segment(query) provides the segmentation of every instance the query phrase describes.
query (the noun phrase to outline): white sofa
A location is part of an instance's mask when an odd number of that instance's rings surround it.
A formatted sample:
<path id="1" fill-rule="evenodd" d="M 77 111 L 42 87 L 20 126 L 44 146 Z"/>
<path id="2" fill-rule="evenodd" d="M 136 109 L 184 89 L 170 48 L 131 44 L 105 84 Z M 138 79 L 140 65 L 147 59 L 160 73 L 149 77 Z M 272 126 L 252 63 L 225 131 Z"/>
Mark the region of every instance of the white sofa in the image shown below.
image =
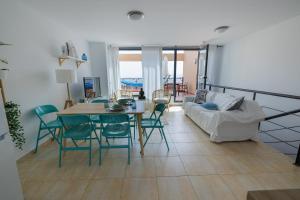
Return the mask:
<path id="1" fill-rule="evenodd" d="M 254 101 L 244 100 L 239 110 L 227 111 L 223 109 L 230 101 L 236 97 L 225 93 L 221 93 L 213 92 L 209 91 L 206 97 L 206 102 L 212 102 L 218 105 L 219 110 L 208 110 L 204 108 L 199 104 L 193 103 L 194 97 L 190 96 L 185 97 L 183 105 L 185 114 L 195 122 L 199 126 L 206 132 L 210 135 L 210 140 L 215 142 L 234 141 L 240 141 L 252 139 L 256 138 L 258 134 L 258 128 L 259 122 L 265 118 L 265 115 L 261 107 Z"/>

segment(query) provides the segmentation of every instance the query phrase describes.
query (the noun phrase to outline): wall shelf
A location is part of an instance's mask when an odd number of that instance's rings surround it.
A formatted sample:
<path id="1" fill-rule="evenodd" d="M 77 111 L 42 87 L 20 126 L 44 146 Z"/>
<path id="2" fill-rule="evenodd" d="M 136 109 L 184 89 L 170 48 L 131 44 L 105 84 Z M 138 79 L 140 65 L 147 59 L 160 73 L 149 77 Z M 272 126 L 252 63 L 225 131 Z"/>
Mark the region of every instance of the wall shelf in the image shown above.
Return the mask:
<path id="1" fill-rule="evenodd" d="M 71 60 L 75 62 L 78 69 L 79 67 L 82 63 L 86 63 L 87 61 L 77 58 L 69 56 L 61 56 L 57 59 L 59 60 L 59 65 L 61 66 L 65 60 Z"/>

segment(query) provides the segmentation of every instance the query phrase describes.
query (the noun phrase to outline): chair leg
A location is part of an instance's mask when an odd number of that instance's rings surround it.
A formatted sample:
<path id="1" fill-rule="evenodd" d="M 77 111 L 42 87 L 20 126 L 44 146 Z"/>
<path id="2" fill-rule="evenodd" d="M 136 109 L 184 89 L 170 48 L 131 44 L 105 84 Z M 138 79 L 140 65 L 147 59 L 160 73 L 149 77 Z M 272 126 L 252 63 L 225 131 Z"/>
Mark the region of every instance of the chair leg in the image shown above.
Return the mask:
<path id="1" fill-rule="evenodd" d="M 169 147 L 165 134 L 163 130 L 163 128 L 161 128 L 162 133 L 166 143 L 168 150 L 169 152 Z"/>
<path id="2" fill-rule="evenodd" d="M 37 153 L 39 142 L 40 135 L 41 129 L 39 128 L 38 134 L 37 138 L 36 145 L 34 153 Z"/>
<path id="3" fill-rule="evenodd" d="M 128 137 L 128 166 L 130 163 L 130 140 Z M 132 142 L 132 138 L 131 138 L 131 142 Z M 130 136 L 131 137 L 131 134 Z"/>
<path id="4" fill-rule="evenodd" d="M 132 147 L 133 145 L 133 141 L 131 131 L 130 129 L 130 135 L 129 133 L 131 144 Z"/>
<path id="5" fill-rule="evenodd" d="M 143 146 L 145 146 L 148 141 L 154 130 L 154 128 L 152 128 L 149 134 L 146 138 L 146 140 Z"/>
<path id="6" fill-rule="evenodd" d="M 163 136 L 160 128 L 159 129 L 160 135 L 162 140 L 163 140 Z"/>
<path id="7" fill-rule="evenodd" d="M 101 165 L 102 153 L 101 149 L 102 151 L 101 146 L 102 138 L 100 133 L 100 137 L 99 150 L 99 165 Z"/>
<path id="8" fill-rule="evenodd" d="M 56 137 L 57 128 L 54 129 L 54 136 L 52 135 L 51 142 L 53 142 L 55 140 L 55 137 Z M 55 136 L 55 137 L 54 136 Z"/>
<path id="9" fill-rule="evenodd" d="M 136 114 L 134 117 L 134 139 L 135 141 L 136 133 L 136 127 L 137 129 L 136 125 L 137 126 L 136 122 L 137 118 L 136 120 Z"/>
<path id="10" fill-rule="evenodd" d="M 62 142 L 60 145 L 59 143 L 59 168 L 61 168 L 62 156 L 62 144 L 63 146 Z"/>
<path id="11" fill-rule="evenodd" d="M 91 166 L 92 150 L 92 137 L 90 134 L 89 143 L 89 166 Z"/>

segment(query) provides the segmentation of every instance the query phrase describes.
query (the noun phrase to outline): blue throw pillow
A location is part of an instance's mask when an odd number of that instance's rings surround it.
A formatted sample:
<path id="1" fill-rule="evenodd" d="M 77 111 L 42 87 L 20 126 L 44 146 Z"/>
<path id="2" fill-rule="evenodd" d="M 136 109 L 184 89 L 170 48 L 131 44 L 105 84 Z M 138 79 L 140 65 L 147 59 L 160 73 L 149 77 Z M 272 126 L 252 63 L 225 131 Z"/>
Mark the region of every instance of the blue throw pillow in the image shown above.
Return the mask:
<path id="1" fill-rule="evenodd" d="M 217 104 L 211 102 L 208 102 L 201 104 L 201 106 L 209 110 L 218 110 L 218 108 Z"/>

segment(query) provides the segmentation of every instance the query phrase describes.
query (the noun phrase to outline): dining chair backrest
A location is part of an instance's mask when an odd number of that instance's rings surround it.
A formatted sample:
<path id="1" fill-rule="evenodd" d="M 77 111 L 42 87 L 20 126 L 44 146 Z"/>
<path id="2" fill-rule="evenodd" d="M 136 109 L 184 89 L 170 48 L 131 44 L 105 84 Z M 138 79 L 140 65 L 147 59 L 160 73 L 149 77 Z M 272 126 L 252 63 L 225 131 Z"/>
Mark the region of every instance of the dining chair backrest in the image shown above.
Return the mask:
<path id="1" fill-rule="evenodd" d="M 159 120 L 161 116 L 162 116 L 164 111 L 166 107 L 165 104 L 159 103 L 161 104 L 156 104 L 156 105 L 150 117 L 150 118 L 154 118 L 153 117 L 158 120 Z M 158 112 L 158 115 L 155 113 Z"/>
<path id="2" fill-rule="evenodd" d="M 126 114 L 103 114 L 105 115 L 100 115 L 100 120 L 102 123 L 109 124 L 127 123 L 129 124 L 130 123 L 129 116 Z"/>
<path id="3" fill-rule="evenodd" d="M 94 99 L 90 102 L 93 103 L 108 103 L 109 102 L 108 99 Z"/>
<path id="4" fill-rule="evenodd" d="M 85 115 L 65 115 L 63 116 L 59 116 L 59 118 L 65 128 L 69 128 L 78 126 L 83 125 L 91 125 L 91 121 L 89 117 Z"/>
<path id="5" fill-rule="evenodd" d="M 58 109 L 53 105 L 43 105 L 36 107 L 34 110 L 35 114 L 40 118 L 45 115 L 56 112 L 58 112 Z"/>

